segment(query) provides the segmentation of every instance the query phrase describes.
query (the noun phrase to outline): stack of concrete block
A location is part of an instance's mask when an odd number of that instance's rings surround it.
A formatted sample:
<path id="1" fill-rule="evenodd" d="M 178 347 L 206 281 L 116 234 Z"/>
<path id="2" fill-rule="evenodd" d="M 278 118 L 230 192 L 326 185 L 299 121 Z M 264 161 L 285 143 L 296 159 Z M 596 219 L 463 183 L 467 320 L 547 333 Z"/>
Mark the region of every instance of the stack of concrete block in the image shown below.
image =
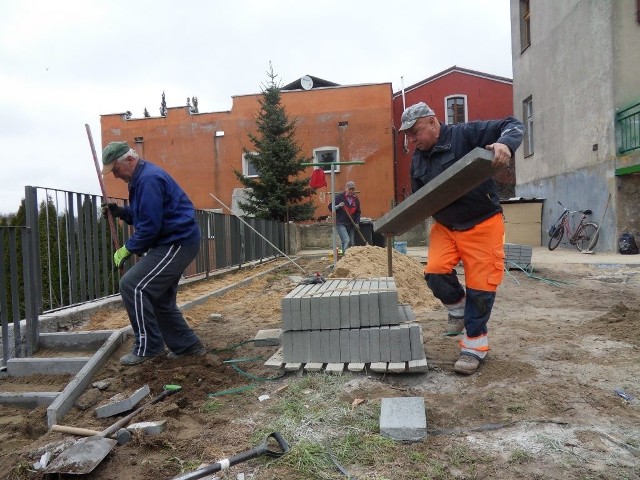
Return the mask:
<path id="1" fill-rule="evenodd" d="M 358 363 L 401 362 L 424 359 L 420 325 L 407 323 L 415 319 L 409 306 L 399 305 L 397 289 L 393 278 L 384 277 L 365 279 L 333 279 L 321 284 L 301 285 L 282 299 L 283 340 L 284 362 L 313 363 Z"/>
<path id="2" fill-rule="evenodd" d="M 504 243 L 505 257 L 505 269 L 523 268 L 527 268 L 531 265 L 532 247 L 528 245 L 515 244 L 511 243 Z"/>

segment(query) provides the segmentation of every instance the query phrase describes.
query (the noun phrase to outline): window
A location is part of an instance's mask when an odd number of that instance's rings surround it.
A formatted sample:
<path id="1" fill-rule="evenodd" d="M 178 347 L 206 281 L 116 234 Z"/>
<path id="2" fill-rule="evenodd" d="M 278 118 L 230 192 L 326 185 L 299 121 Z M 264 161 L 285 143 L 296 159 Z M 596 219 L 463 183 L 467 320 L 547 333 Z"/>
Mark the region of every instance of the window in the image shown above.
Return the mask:
<path id="1" fill-rule="evenodd" d="M 321 164 L 328 164 L 340 161 L 339 150 L 337 147 L 322 147 L 313 150 L 314 163 Z M 323 171 L 329 173 L 331 172 L 331 165 L 322 165 Z M 334 172 L 340 172 L 340 165 L 334 165 Z"/>
<path id="2" fill-rule="evenodd" d="M 530 0 L 520 0 L 520 29 L 521 51 L 523 51 L 530 46 L 531 42 L 530 21 Z"/>
<path id="3" fill-rule="evenodd" d="M 523 143 L 524 147 L 524 156 L 526 157 L 532 155 L 534 152 L 534 141 L 533 118 L 533 109 L 532 98 L 531 96 L 523 101 L 523 118 L 525 126 L 524 139 Z"/>
<path id="4" fill-rule="evenodd" d="M 449 125 L 457 124 L 466 122 L 468 118 L 466 105 L 467 101 L 466 95 L 457 95 L 445 97 L 445 103 L 447 115 L 446 123 Z"/>
<path id="5" fill-rule="evenodd" d="M 242 158 L 242 162 L 243 174 L 245 177 L 252 178 L 259 177 L 259 173 L 257 169 L 254 165 L 250 157 L 257 154 L 256 152 L 252 152 L 248 153 L 243 153 Z"/>

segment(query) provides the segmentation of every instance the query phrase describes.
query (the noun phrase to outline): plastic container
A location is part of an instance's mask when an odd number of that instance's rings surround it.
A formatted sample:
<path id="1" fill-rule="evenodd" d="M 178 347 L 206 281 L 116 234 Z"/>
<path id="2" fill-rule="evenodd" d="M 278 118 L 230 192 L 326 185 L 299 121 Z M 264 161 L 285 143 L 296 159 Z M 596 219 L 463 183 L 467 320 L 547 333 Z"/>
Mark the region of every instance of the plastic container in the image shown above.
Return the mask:
<path id="1" fill-rule="evenodd" d="M 407 252 L 407 242 L 403 241 L 394 241 L 394 249 L 398 251 L 399 253 L 406 254 Z"/>

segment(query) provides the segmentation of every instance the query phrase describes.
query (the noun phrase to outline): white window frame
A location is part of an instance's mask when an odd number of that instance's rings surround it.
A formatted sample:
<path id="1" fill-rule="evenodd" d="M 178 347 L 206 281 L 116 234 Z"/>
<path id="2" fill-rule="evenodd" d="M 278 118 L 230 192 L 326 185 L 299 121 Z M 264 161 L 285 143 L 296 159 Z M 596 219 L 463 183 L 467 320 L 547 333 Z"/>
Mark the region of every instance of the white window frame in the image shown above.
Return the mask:
<path id="1" fill-rule="evenodd" d="M 326 146 L 313 149 L 313 163 L 315 164 L 322 165 L 322 162 L 319 161 L 319 155 L 325 152 L 331 151 L 335 151 L 335 161 L 340 163 L 340 151 L 338 147 L 332 146 Z M 331 173 L 331 166 L 327 167 L 322 166 L 324 173 Z M 334 173 L 340 173 L 340 165 L 334 165 Z"/>
<path id="2" fill-rule="evenodd" d="M 260 173 L 257 173 L 257 169 L 253 165 L 251 161 L 247 157 L 247 155 L 257 155 L 257 152 L 242 153 L 242 166 L 243 176 L 247 178 L 258 178 Z M 255 174 L 249 172 L 250 166 L 256 171 Z"/>
<path id="3" fill-rule="evenodd" d="M 466 94 L 454 94 L 444 97 L 444 99 L 445 122 L 448 126 L 449 122 L 448 105 L 448 100 L 454 98 L 462 98 L 464 102 L 464 122 L 468 122 L 468 100 Z"/>
<path id="4" fill-rule="evenodd" d="M 532 95 L 523 100 L 523 118 L 525 129 L 523 143 L 524 156 L 527 157 L 534 154 L 534 128 L 533 105 Z"/>

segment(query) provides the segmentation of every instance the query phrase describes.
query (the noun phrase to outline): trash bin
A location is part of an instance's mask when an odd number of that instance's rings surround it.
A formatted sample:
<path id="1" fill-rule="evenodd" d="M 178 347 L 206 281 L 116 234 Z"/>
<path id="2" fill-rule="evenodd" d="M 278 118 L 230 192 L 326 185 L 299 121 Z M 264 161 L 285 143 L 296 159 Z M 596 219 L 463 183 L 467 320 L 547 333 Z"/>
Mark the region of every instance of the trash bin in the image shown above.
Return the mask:
<path id="1" fill-rule="evenodd" d="M 375 246 L 379 246 L 377 247 L 385 248 L 386 246 L 386 239 L 384 235 L 380 233 L 374 232 L 372 238 L 374 247 Z"/>
<path id="2" fill-rule="evenodd" d="M 373 238 L 372 240 L 373 232 L 373 226 L 372 222 L 363 221 L 359 223 L 359 228 L 364 238 L 369 245 L 373 245 Z M 356 231 L 354 237 L 354 242 L 355 246 L 365 246 L 365 242 L 363 240 Z"/>

